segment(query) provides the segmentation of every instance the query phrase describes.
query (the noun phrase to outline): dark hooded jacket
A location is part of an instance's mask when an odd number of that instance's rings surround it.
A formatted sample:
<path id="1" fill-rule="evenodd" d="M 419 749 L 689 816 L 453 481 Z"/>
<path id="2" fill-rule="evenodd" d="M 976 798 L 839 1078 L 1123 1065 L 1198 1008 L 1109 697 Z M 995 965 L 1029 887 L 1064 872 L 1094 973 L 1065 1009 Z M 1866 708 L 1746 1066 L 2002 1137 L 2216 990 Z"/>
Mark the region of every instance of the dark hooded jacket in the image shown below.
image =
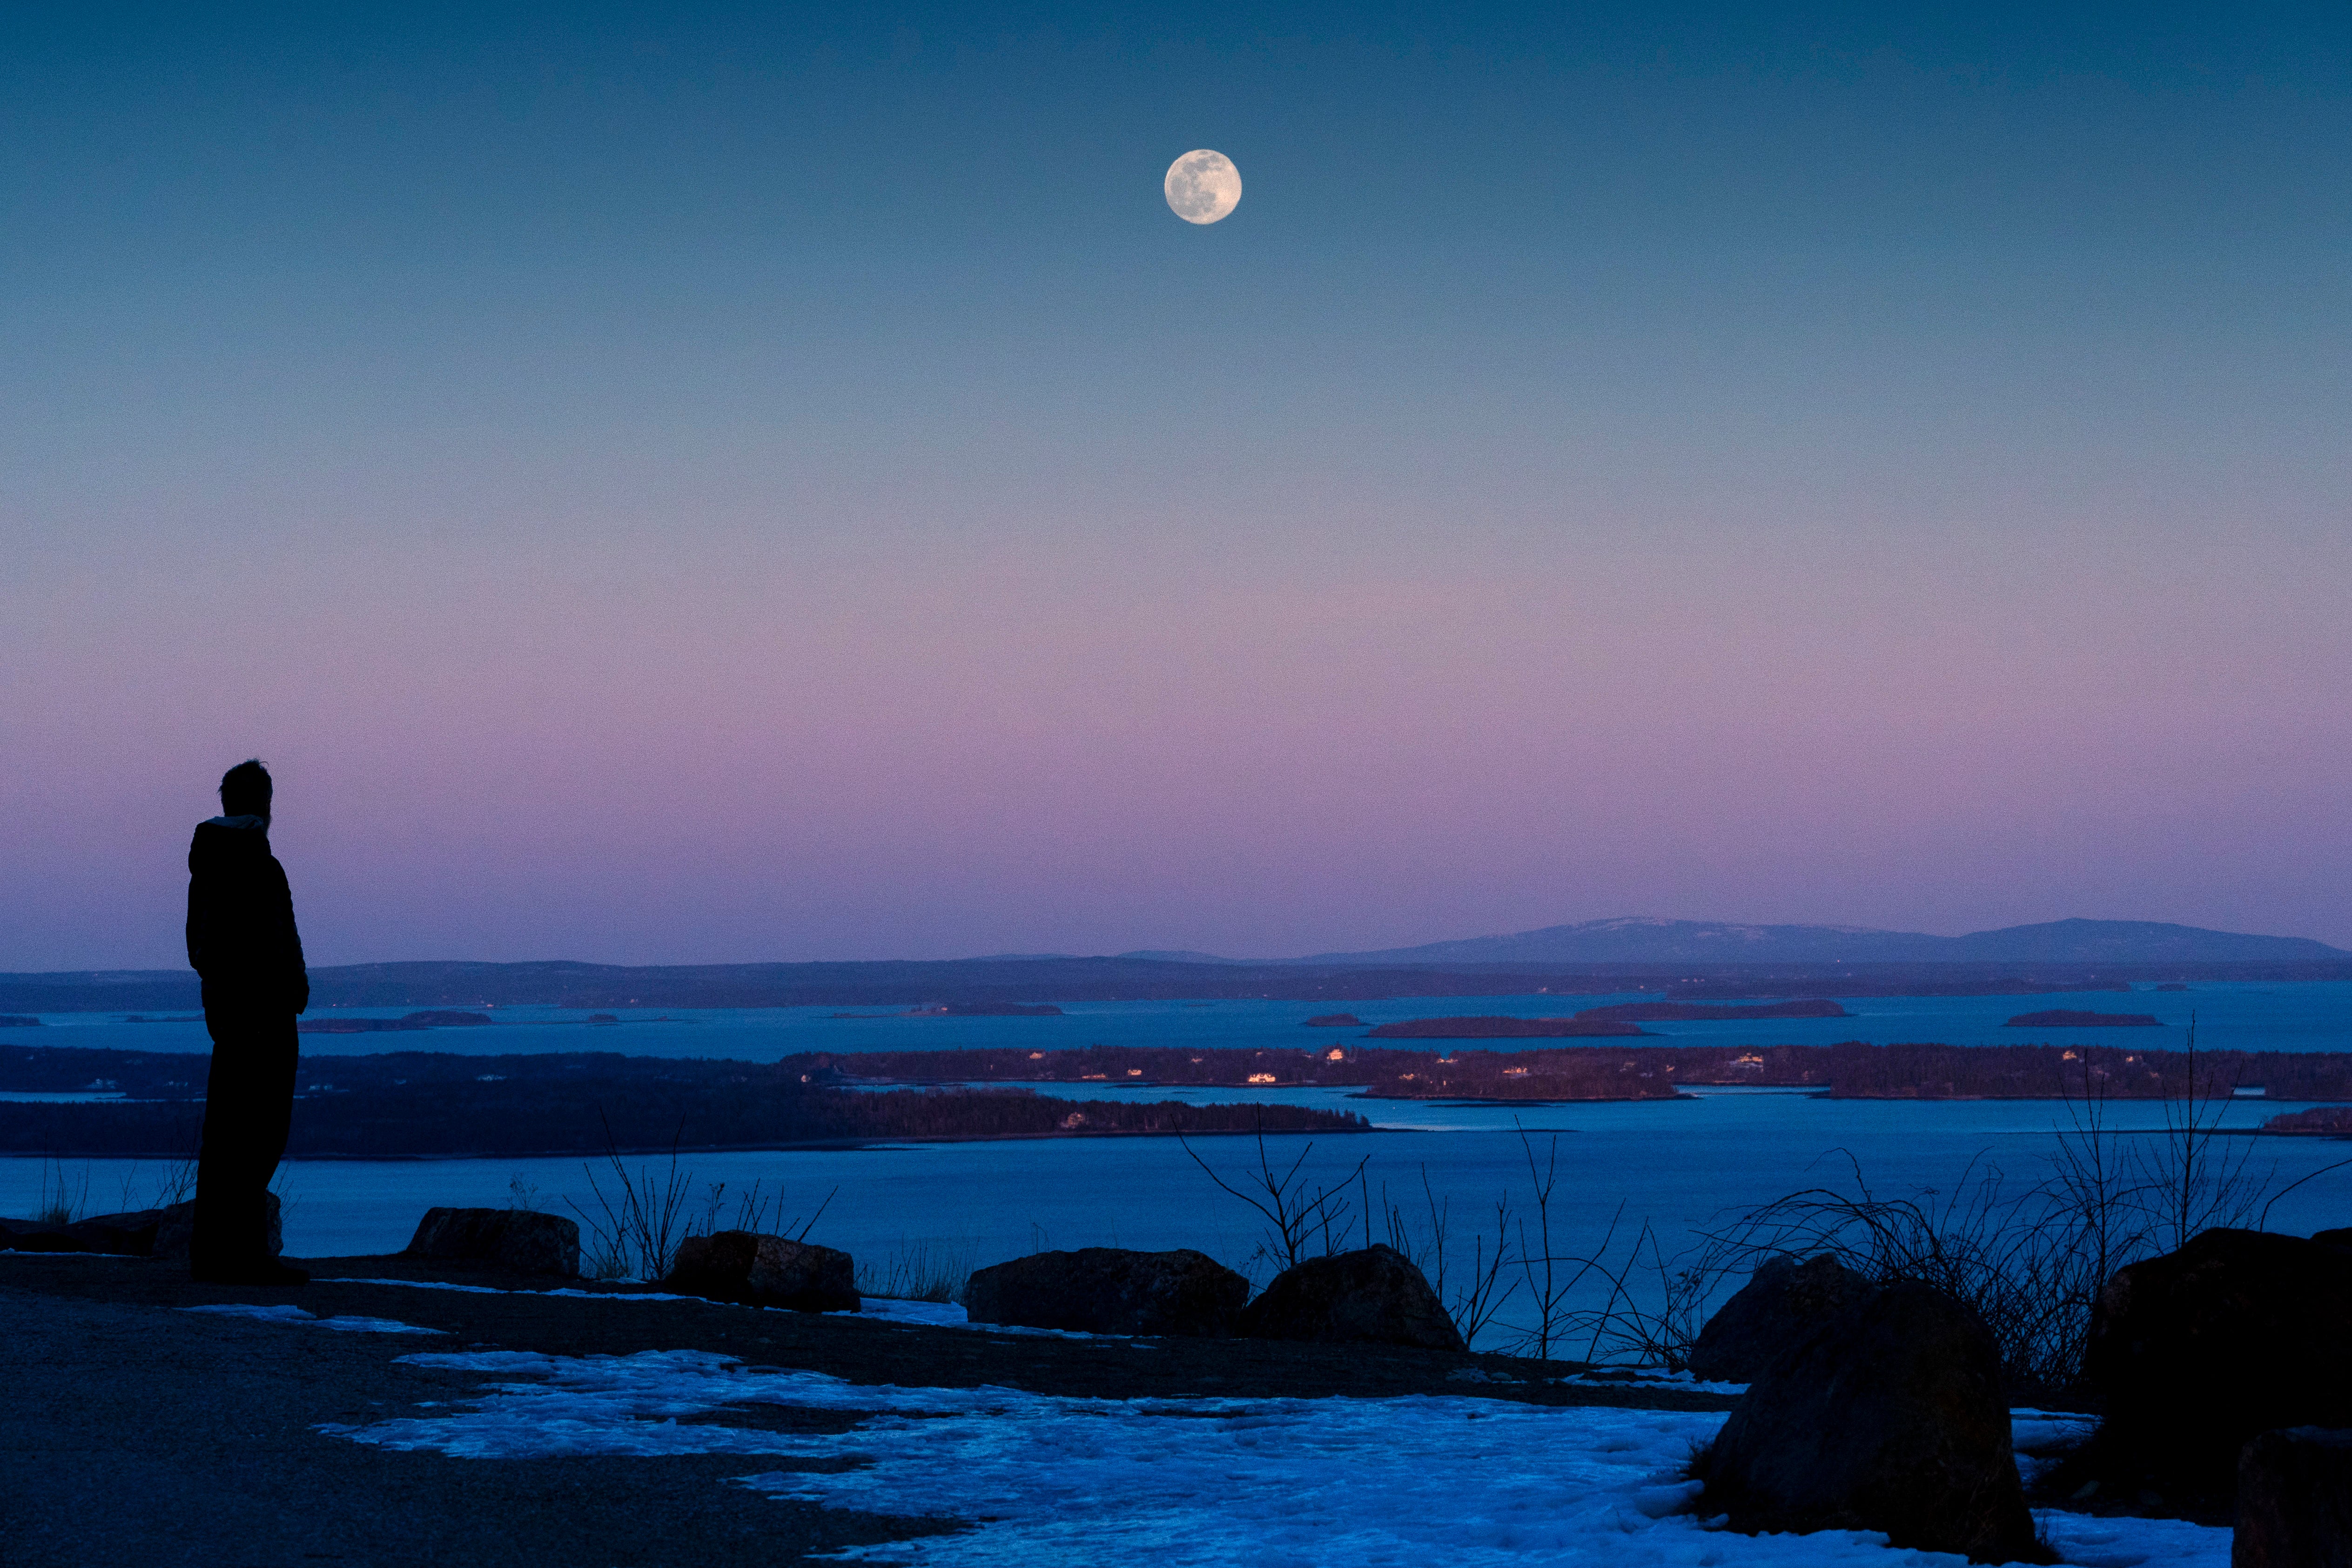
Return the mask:
<path id="1" fill-rule="evenodd" d="M 308 1006 L 309 984 L 287 878 L 268 846 L 266 823 L 258 816 L 215 817 L 197 826 L 189 854 L 190 883 L 185 932 L 189 962 L 203 979 L 205 1007 L 251 1008 L 299 1013 Z"/>

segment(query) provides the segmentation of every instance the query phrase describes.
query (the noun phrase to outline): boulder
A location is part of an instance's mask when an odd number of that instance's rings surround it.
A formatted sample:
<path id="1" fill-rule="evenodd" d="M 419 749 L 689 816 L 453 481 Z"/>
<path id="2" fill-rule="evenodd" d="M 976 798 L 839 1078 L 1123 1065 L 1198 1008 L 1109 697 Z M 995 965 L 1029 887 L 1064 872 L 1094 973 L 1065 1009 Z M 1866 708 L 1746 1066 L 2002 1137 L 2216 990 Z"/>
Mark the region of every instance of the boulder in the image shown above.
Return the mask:
<path id="1" fill-rule="evenodd" d="M 1454 1324 L 1420 1269 L 1397 1250 L 1378 1244 L 1363 1249 L 1304 1261 L 1280 1274 L 1240 1312 L 1234 1331 L 1243 1337 L 1325 1342 L 1373 1342 L 1461 1352 L 1466 1348 Z"/>
<path id="2" fill-rule="evenodd" d="M 163 1211 L 152 1209 L 90 1217 L 65 1224 L 24 1220 L 0 1220 L 0 1248 L 150 1257 Z"/>
<path id="3" fill-rule="evenodd" d="M 1702 1380 L 1746 1383 L 1759 1375 L 1774 1359 L 1800 1343 L 1823 1321 L 1861 1302 L 1874 1288 L 1870 1280 L 1847 1268 L 1834 1255 L 1822 1254 L 1802 1261 L 1785 1256 L 1771 1258 L 1755 1270 L 1748 1282 L 1704 1325 L 1690 1352 L 1687 1370 Z"/>
<path id="4" fill-rule="evenodd" d="M 2107 1281 L 2095 1304 L 2085 1355 L 2085 1376 L 2105 1400 L 2105 1419 L 2096 1437 L 2101 1470 L 2117 1481 L 2153 1489 L 2179 1504 L 2224 1506 L 2234 1490 L 2241 1450 L 2259 1434 L 2280 1427 L 2352 1427 L 2352 1252 L 2300 1237 L 2217 1228 L 2198 1236 L 2178 1251 L 2126 1267 Z"/>
<path id="5" fill-rule="evenodd" d="M 2332 1247 L 2341 1249 L 2352 1250 L 2352 1227 L 2318 1231 L 2310 1238 L 2320 1245 Z"/>
<path id="6" fill-rule="evenodd" d="M 672 1268 L 663 1283 L 668 1289 L 714 1300 L 810 1311 L 859 1310 L 852 1256 L 841 1250 L 747 1231 L 734 1230 L 688 1237 L 680 1244 Z"/>
<path id="7" fill-rule="evenodd" d="M 160 1211 L 152 1245 L 152 1257 L 184 1263 L 188 1260 L 194 1232 L 194 1201 L 170 1205 Z M 268 1254 L 274 1258 L 282 1252 L 282 1222 L 280 1200 L 275 1192 L 265 1193 L 267 1215 L 267 1246 Z"/>
<path id="8" fill-rule="evenodd" d="M 65 1226 L 67 1233 L 85 1242 L 84 1250 L 98 1253 L 128 1256 L 152 1256 L 164 1211 L 151 1209 L 90 1217 Z"/>
<path id="9" fill-rule="evenodd" d="M 436 1206 L 426 1210 L 404 1252 L 407 1256 L 536 1274 L 573 1277 L 579 1274 L 580 1233 L 578 1224 L 570 1218 L 529 1210 L 488 1207 L 463 1208 Z"/>
<path id="10" fill-rule="evenodd" d="M 28 1219 L 0 1219 L 0 1250 L 79 1252 L 88 1250 L 65 1225 Z"/>
<path id="11" fill-rule="evenodd" d="M 962 1300 L 971 1321 L 1103 1333 L 1215 1338 L 1229 1336 L 1250 1291 L 1244 1277 L 1191 1248 L 1155 1252 L 1092 1247 L 1076 1251 L 1044 1252 L 974 1271 Z"/>
<path id="12" fill-rule="evenodd" d="M 1971 1309 L 1928 1286 L 1903 1283 L 1879 1289 L 1818 1324 L 1755 1377 L 1712 1445 L 1694 1462 L 1693 1476 L 1704 1483 L 1700 1512 L 1728 1515 L 1733 1528 L 1748 1531 L 1881 1531 L 1895 1547 L 1962 1553 L 1979 1563 L 2033 1560 L 2038 1551 L 2014 1457 L 1997 1344 Z"/>
<path id="13" fill-rule="evenodd" d="M 2236 1520 L 2231 1568 L 2352 1568 L 2352 1430 L 2300 1427 L 2261 1434 L 2245 1447 L 2239 1461 Z"/>
<path id="14" fill-rule="evenodd" d="M 65 1252 L 146 1257 L 185 1262 L 193 1233 L 193 1201 L 160 1208 L 95 1216 L 67 1224 L 18 1220 L 0 1220 L 0 1249 Z M 280 1203 L 275 1193 L 266 1194 L 269 1253 L 275 1257 L 282 1248 Z"/>

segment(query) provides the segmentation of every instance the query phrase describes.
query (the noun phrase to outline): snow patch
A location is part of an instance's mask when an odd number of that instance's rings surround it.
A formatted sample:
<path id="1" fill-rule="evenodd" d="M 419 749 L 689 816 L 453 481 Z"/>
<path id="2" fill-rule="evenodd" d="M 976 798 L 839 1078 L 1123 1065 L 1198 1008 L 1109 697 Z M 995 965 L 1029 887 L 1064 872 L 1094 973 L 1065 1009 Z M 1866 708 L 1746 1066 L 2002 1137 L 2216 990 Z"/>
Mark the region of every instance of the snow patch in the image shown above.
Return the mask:
<path id="1" fill-rule="evenodd" d="M 289 1304 L 264 1306 L 252 1304 L 228 1303 L 185 1307 L 180 1310 L 246 1318 L 257 1321 L 279 1322 L 307 1322 L 314 1326 L 347 1331 L 424 1334 L 442 1334 L 447 1331 L 409 1325 L 393 1320 L 351 1315 L 320 1318 L 299 1307 Z"/>
<path id="2" fill-rule="evenodd" d="M 1869 1532 L 1748 1537 L 1715 1530 L 1685 1511 L 1696 1491 L 1680 1469 L 1722 1422 L 1722 1413 L 1542 1407 L 1471 1397 L 1103 1400 L 1046 1396 L 998 1387 L 962 1389 L 858 1385 L 813 1372 L 756 1368 L 710 1352 L 677 1351 L 572 1359 L 520 1352 L 409 1354 L 402 1362 L 504 1379 L 451 1413 L 320 1428 L 365 1444 L 480 1458 L 719 1453 L 864 1460 L 840 1474 L 782 1470 L 743 1476 L 739 1482 L 774 1495 L 886 1513 L 945 1515 L 974 1521 L 966 1533 L 850 1551 L 845 1558 L 942 1568 L 1032 1568 L 1038 1563 L 1140 1561 L 1212 1568 L 1270 1563 L 1336 1568 L 1529 1568 L 1551 1563 L 1626 1568 L 1718 1564 L 1726 1568 L 1961 1568 L 1958 1556 L 1893 1549 Z M 2095 1568 L 2227 1568 L 2230 1532 L 2164 1521 L 2102 1520 L 2053 1513 L 2042 1520 L 2070 1563 Z M 680 1421 L 750 1403 L 858 1413 L 866 1419 L 847 1434 L 810 1436 Z"/>

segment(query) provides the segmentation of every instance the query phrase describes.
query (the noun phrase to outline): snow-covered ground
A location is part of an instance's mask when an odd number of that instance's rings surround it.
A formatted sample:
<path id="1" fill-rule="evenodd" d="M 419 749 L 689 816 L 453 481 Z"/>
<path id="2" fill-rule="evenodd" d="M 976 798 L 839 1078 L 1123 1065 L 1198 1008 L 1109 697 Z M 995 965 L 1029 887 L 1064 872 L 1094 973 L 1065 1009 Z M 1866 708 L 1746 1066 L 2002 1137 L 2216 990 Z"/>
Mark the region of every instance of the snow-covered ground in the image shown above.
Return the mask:
<path id="1" fill-rule="evenodd" d="M 186 1307 L 179 1310 L 185 1311 L 246 1318 L 263 1321 L 303 1323 L 337 1331 L 414 1334 L 442 1334 L 446 1331 L 414 1326 L 392 1320 L 353 1315 L 333 1316 L 322 1319 L 297 1306 L 283 1304 L 268 1306 L 233 1303 Z"/>
<path id="2" fill-rule="evenodd" d="M 510 1352 L 412 1354 L 404 1361 L 503 1379 L 450 1412 L 324 1429 L 360 1442 L 483 1459 L 575 1455 L 726 1454 L 864 1460 L 839 1474 L 782 1469 L 748 1475 L 739 1483 L 782 1496 L 882 1512 L 943 1515 L 972 1521 L 965 1533 L 853 1552 L 857 1560 L 954 1568 L 1150 1560 L 1162 1564 L 1497 1568 L 1504 1564 L 1682 1565 L 1960 1565 L 1959 1557 L 1893 1549 L 1866 1532 L 1748 1538 L 1684 1513 L 1693 1489 L 1675 1474 L 1722 1422 L 1721 1414 L 1534 1406 L 1478 1398 L 1104 1400 L 1045 1396 L 1013 1390 L 860 1386 L 811 1372 L 751 1368 L 710 1352 L 676 1351 L 583 1359 Z M 2067 1563 L 2095 1568 L 2226 1568 L 2230 1532 L 2184 1524 L 2048 1513 L 2042 1521 Z M 725 1424 L 726 1410 L 763 1404 L 861 1412 L 867 1421 L 845 1436 L 806 1436 Z M 2023 1412 L 2020 1434 L 2045 1439 L 2063 1418 Z M 679 1423 L 718 1412 L 718 1424 Z"/>

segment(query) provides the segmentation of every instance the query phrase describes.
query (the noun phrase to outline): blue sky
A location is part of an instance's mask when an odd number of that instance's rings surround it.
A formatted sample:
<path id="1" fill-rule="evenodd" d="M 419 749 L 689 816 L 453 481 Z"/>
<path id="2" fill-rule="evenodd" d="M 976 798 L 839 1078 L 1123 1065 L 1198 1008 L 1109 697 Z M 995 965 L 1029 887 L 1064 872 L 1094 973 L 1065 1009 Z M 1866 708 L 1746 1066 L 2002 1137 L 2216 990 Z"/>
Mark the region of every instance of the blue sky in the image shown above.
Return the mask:
<path id="1" fill-rule="evenodd" d="M 454 9 L 19 10 L 0 26 L 0 626 L 1 808 L 51 827 L 0 844 L 0 874 L 43 892 L 0 913 L 0 969 L 170 961 L 178 844 L 222 765 L 259 752 L 289 777 L 284 847 L 321 955 L 724 959 L 1183 946 L 1259 953 L 1390 944 L 1634 911 L 1958 930 L 2076 913 L 2352 937 L 2346 903 L 2347 267 L 2352 243 L 2352 15 L 2332 9 Z M 1233 156 L 1247 191 L 1232 219 L 1194 229 L 1165 210 L 1159 173 L 1192 146 Z"/>

